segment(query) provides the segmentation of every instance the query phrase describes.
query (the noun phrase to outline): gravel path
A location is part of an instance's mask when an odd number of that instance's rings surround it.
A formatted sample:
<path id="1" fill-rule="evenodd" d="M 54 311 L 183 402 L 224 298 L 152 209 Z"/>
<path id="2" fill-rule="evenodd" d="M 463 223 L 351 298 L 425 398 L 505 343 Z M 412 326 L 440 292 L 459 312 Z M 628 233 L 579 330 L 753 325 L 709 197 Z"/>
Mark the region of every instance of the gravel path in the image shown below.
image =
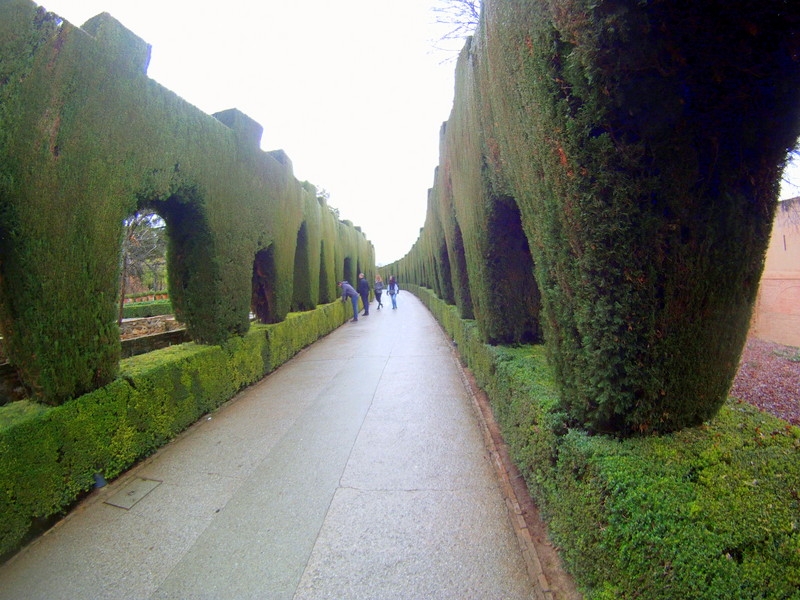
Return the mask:
<path id="1" fill-rule="evenodd" d="M 800 349 L 749 337 L 742 355 L 739 371 L 734 381 L 730 395 L 752 404 L 769 413 L 796 425 L 800 425 Z"/>

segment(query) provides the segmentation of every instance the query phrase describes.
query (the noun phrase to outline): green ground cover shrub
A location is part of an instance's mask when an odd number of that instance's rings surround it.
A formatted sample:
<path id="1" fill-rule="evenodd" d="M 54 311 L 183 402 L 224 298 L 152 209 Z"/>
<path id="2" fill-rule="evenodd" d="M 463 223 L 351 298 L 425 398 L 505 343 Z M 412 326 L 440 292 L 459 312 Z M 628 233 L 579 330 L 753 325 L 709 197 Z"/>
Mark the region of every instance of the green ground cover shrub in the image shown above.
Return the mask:
<path id="1" fill-rule="evenodd" d="M 563 548 L 566 561 L 591 598 L 769 598 L 800 598 L 800 502 L 800 430 L 738 401 L 729 401 L 714 419 L 701 426 L 670 435 L 635 438 L 624 441 L 572 431 L 558 440 L 556 461 L 545 485 L 543 502 L 555 543 Z M 521 465 L 528 472 L 541 470 L 537 464 Z"/>
<path id="2" fill-rule="evenodd" d="M 714 418 L 699 426 L 669 434 L 643 436 L 623 440 L 567 428 L 568 416 L 559 408 L 558 387 L 543 346 L 490 347 L 469 336 L 473 323 L 450 318 L 453 309 L 428 290 L 405 286 L 418 293 L 453 339 L 469 340 L 458 348 L 468 367 L 476 360 L 476 379 L 487 392 L 507 445 L 548 525 L 551 537 L 587 599 L 729 599 L 733 598 L 800 599 L 800 429 L 731 398 Z"/>
<path id="3" fill-rule="evenodd" d="M 143 318 L 164 315 L 173 314 L 173 309 L 170 300 L 153 300 L 155 301 L 132 302 L 128 303 L 123 306 L 123 318 Z"/>

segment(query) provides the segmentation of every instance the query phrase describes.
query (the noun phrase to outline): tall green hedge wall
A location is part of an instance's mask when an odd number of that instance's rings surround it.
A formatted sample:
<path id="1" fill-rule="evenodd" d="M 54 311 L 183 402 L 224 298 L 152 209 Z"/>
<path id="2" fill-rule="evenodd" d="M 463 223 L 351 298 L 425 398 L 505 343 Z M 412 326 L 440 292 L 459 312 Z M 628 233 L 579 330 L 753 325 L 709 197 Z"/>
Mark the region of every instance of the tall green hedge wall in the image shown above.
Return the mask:
<path id="1" fill-rule="evenodd" d="M 118 373 L 120 343 L 115 318 L 123 219 L 137 211 L 155 211 L 165 220 L 169 237 L 168 259 L 170 295 L 176 314 L 197 342 L 215 344 L 248 331 L 250 308 L 264 324 L 282 321 L 290 310 L 306 310 L 336 297 L 336 281 L 354 269 L 373 272 L 374 248 L 359 229 L 339 221 L 310 184 L 296 181 L 289 158 L 281 151 L 265 152 L 259 148 L 262 126 L 235 109 L 208 116 L 146 76 L 151 47 L 107 14 L 99 15 L 78 28 L 26 0 L 0 0 L 0 325 L 8 358 L 38 398 L 55 405 L 111 382 Z"/>
<path id="2" fill-rule="evenodd" d="M 485 0 L 480 25 L 458 60 L 454 109 L 442 131 L 441 153 L 421 236 L 407 256 L 384 270 L 434 290 L 438 296 L 457 305 L 463 318 L 474 317 L 488 342 L 511 343 L 544 336 L 563 404 L 574 424 L 592 431 L 628 434 L 670 431 L 700 423 L 715 413 L 727 396 L 745 340 L 778 198 L 780 175 L 800 130 L 800 3 L 789 0 L 625 0 Z"/>

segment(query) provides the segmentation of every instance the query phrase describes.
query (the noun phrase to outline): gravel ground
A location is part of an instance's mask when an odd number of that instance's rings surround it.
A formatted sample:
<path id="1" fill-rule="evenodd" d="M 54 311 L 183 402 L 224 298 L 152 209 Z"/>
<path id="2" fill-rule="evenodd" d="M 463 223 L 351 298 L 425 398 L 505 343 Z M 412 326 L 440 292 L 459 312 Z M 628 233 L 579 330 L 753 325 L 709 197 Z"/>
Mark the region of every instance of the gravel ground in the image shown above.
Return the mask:
<path id="1" fill-rule="evenodd" d="M 755 338 L 748 338 L 740 363 L 740 367 L 729 395 L 752 404 L 769 413 L 796 425 L 800 425 L 800 349 L 769 342 Z"/>

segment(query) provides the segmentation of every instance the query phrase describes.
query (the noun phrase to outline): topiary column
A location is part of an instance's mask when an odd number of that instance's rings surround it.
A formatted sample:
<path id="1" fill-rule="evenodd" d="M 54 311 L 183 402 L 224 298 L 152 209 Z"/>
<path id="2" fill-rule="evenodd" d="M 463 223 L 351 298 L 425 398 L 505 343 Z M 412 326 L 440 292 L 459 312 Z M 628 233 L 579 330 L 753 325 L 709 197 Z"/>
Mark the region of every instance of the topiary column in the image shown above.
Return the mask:
<path id="1" fill-rule="evenodd" d="M 576 423 L 593 431 L 624 433 L 669 431 L 697 424 L 713 415 L 726 398 L 748 330 L 776 204 L 782 166 L 800 131 L 800 4 L 792 0 L 662 0 L 640 1 L 557 0 L 487 0 L 477 42 L 487 59 L 486 80 L 501 149 L 530 242 L 543 299 L 545 335 L 562 390 L 563 403 Z"/>

